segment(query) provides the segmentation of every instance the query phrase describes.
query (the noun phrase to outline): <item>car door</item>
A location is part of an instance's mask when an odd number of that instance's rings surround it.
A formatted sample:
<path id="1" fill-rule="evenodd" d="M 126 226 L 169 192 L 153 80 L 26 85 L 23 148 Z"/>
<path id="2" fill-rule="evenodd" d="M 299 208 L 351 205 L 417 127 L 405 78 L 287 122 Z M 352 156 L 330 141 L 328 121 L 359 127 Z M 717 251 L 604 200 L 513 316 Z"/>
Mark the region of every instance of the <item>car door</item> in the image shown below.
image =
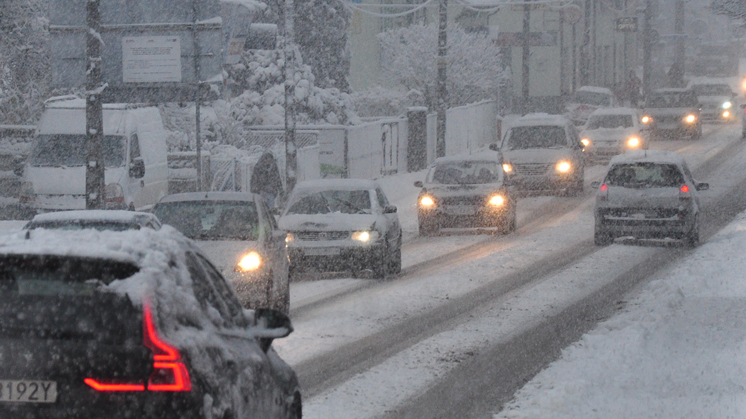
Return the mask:
<path id="1" fill-rule="evenodd" d="M 292 394 L 294 383 L 285 383 L 275 371 L 268 354 L 261 350 L 256 340 L 248 331 L 250 324 L 235 293 L 216 268 L 203 255 L 196 255 L 214 292 L 214 297 L 225 310 L 221 314 L 225 321 L 221 331 L 221 338 L 229 344 L 229 351 L 234 361 L 226 363 L 226 375 L 235 377 L 234 406 L 233 417 L 240 418 L 254 417 L 259 418 L 284 418 L 288 407 L 285 404 Z"/>
<path id="2" fill-rule="evenodd" d="M 287 314 L 289 313 L 289 264 L 285 239 L 287 233 L 280 231 L 274 217 L 271 213 L 265 200 L 261 198 L 257 200 L 261 210 L 260 218 L 266 223 L 263 246 L 271 256 L 271 261 L 273 273 L 273 302 L 272 307 L 281 311 Z"/>
<path id="3" fill-rule="evenodd" d="M 386 219 L 387 225 L 387 237 L 389 249 L 396 249 L 401 243 L 400 237 L 401 233 L 401 229 L 397 213 L 385 213 L 385 208 L 391 205 L 380 187 L 376 187 L 375 192 L 378 205 L 382 215 Z"/>

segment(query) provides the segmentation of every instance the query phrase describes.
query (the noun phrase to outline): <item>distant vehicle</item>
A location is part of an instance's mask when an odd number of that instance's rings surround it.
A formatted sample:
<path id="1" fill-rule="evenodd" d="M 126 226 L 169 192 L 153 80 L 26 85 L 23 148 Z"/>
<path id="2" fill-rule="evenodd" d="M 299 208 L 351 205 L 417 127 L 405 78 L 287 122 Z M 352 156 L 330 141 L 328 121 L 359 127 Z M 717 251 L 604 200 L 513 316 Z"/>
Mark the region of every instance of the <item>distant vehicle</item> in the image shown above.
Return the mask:
<path id="1" fill-rule="evenodd" d="M 422 188 L 418 198 L 418 216 L 419 232 L 421 236 L 436 234 L 442 228 L 465 227 L 496 227 L 502 232 L 513 232 L 516 227 L 516 200 L 511 188 L 508 188 L 501 164 L 495 155 L 487 156 L 473 155 L 468 157 L 447 157 L 436 159 L 433 163 L 424 182 L 415 182 L 415 186 Z"/>
<path id="2" fill-rule="evenodd" d="M 121 231 L 128 230 L 138 230 L 142 228 L 157 230 L 161 229 L 161 224 L 157 217 L 151 213 L 116 210 L 79 210 L 75 211 L 63 211 L 36 215 L 31 221 L 24 226 L 27 231 L 39 228 L 65 230 L 74 230 L 87 229 Z"/>
<path id="3" fill-rule="evenodd" d="M 359 179 L 326 179 L 298 183 L 290 196 L 285 210 L 279 221 L 280 228 L 287 231 L 287 242 L 291 272 L 301 272 L 311 267 L 324 271 L 340 271 L 351 270 L 356 277 L 361 270 L 371 270 L 375 278 L 384 278 L 389 274 L 398 274 L 401 270 L 402 232 L 395 206 L 390 205 L 383 191 L 375 181 Z"/>
<path id="4" fill-rule="evenodd" d="M 290 320 L 280 312 L 265 310 L 244 310 L 231 287 L 195 245 L 172 228 L 120 232 L 65 231 L 36 230 L 0 238 L 0 355 L 7 361 L 0 364 L 0 417 L 7 418 L 118 418 L 131 417 L 188 418 L 243 417 L 300 419 L 301 397 L 296 373 L 271 349 L 272 339 L 285 337 L 293 330 Z"/>
<path id="5" fill-rule="evenodd" d="M 288 259 L 285 247 L 286 234 L 278 229 L 274 218 L 264 200 L 258 194 L 230 192 L 207 192 L 169 195 L 157 203 L 153 211 L 163 224 L 169 224 L 186 236 L 196 241 L 203 251 L 222 273 L 235 287 L 244 306 L 250 308 L 273 308 L 288 314 L 289 304 Z"/>
<path id="6" fill-rule="evenodd" d="M 593 182 L 592 187 L 597 190 L 595 208 L 595 227 L 594 240 L 597 245 L 609 245 L 616 237 L 631 236 L 637 239 L 644 238 L 666 238 L 681 239 L 688 247 L 695 247 L 699 242 L 700 212 L 700 203 L 698 191 L 709 189 L 709 184 L 697 182 L 692 176 L 683 158 L 674 152 L 658 150 L 636 150 L 614 157 L 602 182 Z"/>
<path id="7" fill-rule="evenodd" d="M 612 157 L 630 150 L 648 148 L 649 126 L 642 122 L 642 116 L 639 110 L 632 108 L 621 108 L 599 109 L 593 112 L 580 135 L 581 141 L 586 154 L 591 161 L 598 162 L 606 162 Z"/>
<path id="8" fill-rule="evenodd" d="M 737 96 L 736 94 L 727 83 L 710 83 L 698 82 L 691 85 L 690 87 L 695 93 L 701 108 L 700 114 L 703 120 L 726 121 L 736 121 L 736 110 L 735 103 Z"/>
<path id="9" fill-rule="evenodd" d="M 506 133 L 499 148 L 503 159 L 503 169 L 507 175 L 511 185 L 515 186 L 517 190 L 525 194 L 565 193 L 573 195 L 582 194 L 584 186 L 584 168 L 586 159 L 580 139 L 575 128 L 567 118 L 558 115 L 536 114 L 529 114 L 518 120 Z M 497 150 L 497 146 L 493 144 L 490 149 Z"/>
<path id="10" fill-rule="evenodd" d="M 592 112 L 600 108 L 607 108 L 619 106 L 619 104 L 615 94 L 608 88 L 589 86 L 581 86 L 575 93 L 566 105 L 566 115 L 576 126 L 580 127 L 584 125 Z"/>
<path id="11" fill-rule="evenodd" d="M 122 104 L 106 104 L 103 111 L 104 133 L 103 147 L 105 168 L 105 209 L 138 210 L 149 208 L 167 194 L 168 176 L 166 134 L 157 108 Z M 81 209 L 86 209 L 85 189 L 86 157 L 86 119 L 85 100 L 74 97 L 61 97 L 48 100 L 38 125 L 37 132 L 25 165 L 19 200 L 21 205 L 32 211 L 40 212 Z"/>
<path id="12" fill-rule="evenodd" d="M 651 134 L 654 139 L 662 137 L 674 137 L 687 136 L 695 141 L 702 137 L 702 127 L 698 99 L 694 91 L 689 89 L 668 88 L 653 91 L 646 100 L 643 118 L 648 120 L 652 129 Z"/>

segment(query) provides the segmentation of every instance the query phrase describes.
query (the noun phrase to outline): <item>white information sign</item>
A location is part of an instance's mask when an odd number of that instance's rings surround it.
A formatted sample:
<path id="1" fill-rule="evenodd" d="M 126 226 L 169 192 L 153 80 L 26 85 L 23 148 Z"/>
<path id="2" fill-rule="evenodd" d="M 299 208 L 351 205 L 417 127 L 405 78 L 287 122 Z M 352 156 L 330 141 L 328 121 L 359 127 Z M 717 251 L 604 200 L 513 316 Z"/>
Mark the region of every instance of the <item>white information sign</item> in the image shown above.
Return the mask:
<path id="1" fill-rule="evenodd" d="M 182 82 L 181 57 L 180 38 L 176 36 L 145 36 L 141 37 L 122 37 L 123 63 L 123 82 L 129 83 L 178 82 Z"/>

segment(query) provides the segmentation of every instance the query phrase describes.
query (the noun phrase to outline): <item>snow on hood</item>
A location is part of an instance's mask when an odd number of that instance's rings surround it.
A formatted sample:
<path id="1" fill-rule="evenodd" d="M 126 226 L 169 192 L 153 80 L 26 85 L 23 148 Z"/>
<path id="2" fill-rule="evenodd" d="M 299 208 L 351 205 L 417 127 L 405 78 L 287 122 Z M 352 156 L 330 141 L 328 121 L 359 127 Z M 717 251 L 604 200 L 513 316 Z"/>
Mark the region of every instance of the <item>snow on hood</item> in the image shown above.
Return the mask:
<path id="1" fill-rule="evenodd" d="M 591 140 L 617 140 L 621 138 L 626 138 L 629 136 L 638 134 L 638 129 L 631 127 L 629 128 L 601 128 L 590 130 L 585 130 L 581 132 L 580 137 L 583 138 L 587 138 Z"/>
<path id="2" fill-rule="evenodd" d="M 369 214 L 353 214 L 334 213 L 330 214 L 292 214 L 281 217 L 278 222 L 280 229 L 286 231 L 352 231 L 369 230 L 376 220 L 376 216 Z"/>
<path id="3" fill-rule="evenodd" d="M 554 163 L 562 159 L 568 159 L 572 158 L 572 150 L 565 148 L 561 149 L 538 149 L 512 150 L 504 151 L 503 153 L 505 161 L 515 164 L 521 164 L 540 163 L 547 164 Z"/>
<path id="4" fill-rule="evenodd" d="M 441 197 L 480 195 L 484 195 L 498 190 L 503 186 L 502 183 L 490 183 L 488 184 L 476 184 L 454 185 L 432 184 L 425 184 L 425 188 L 428 193 Z"/>

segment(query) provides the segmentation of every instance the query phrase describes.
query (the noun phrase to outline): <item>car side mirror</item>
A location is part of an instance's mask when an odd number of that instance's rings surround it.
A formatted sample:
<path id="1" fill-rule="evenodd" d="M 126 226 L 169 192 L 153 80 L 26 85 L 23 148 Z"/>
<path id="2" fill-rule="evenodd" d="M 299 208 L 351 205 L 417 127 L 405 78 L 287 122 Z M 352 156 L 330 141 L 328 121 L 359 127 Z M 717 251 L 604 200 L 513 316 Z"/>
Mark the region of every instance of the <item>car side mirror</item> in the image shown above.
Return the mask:
<path id="1" fill-rule="evenodd" d="M 397 213 L 397 207 L 393 205 L 386 205 L 383 209 L 383 213 L 386 214 L 392 214 Z"/>
<path id="2" fill-rule="evenodd" d="M 742 104 L 739 105 L 739 106 L 742 110 L 746 109 L 746 103 Z"/>
<path id="3" fill-rule="evenodd" d="M 499 151 L 499 148 L 497 144 L 496 143 L 492 143 L 489 145 L 489 149 L 493 151 Z"/>
<path id="4" fill-rule="evenodd" d="M 143 178 L 145 174 L 145 165 L 143 159 L 140 157 L 133 159 L 130 165 L 129 172 L 130 177 L 137 179 Z"/>
<path id="5" fill-rule="evenodd" d="M 709 188 L 709 183 L 701 182 L 702 183 L 697 183 L 695 184 L 695 188 L 697 191 L 701 191 L 708 190 Z"/>
<path id="6" fill-rule="evenodd" d="M 422 188 L 424 185 L 422 181 L 415 181 L 414 184 L 415 188 L 416 187 Z"/>
<path id="7" fill-rule="evenodd" d="M 252 331 L 254 337 L 258 339 L 261 349 L 266 353 L 270 347 L 274 339 L 287 337 L 294 330 L 289 317 L 281 311 L 269 309 L 256 309 L 254 313 L 255 324 Z"/>
<path id="8" fill-rule="evenodd" d="M 598 189 L 600 187 L 601 183 L 600 181 L 595 181 L 591 182 L 591 188 L 594 189 Z"/>

